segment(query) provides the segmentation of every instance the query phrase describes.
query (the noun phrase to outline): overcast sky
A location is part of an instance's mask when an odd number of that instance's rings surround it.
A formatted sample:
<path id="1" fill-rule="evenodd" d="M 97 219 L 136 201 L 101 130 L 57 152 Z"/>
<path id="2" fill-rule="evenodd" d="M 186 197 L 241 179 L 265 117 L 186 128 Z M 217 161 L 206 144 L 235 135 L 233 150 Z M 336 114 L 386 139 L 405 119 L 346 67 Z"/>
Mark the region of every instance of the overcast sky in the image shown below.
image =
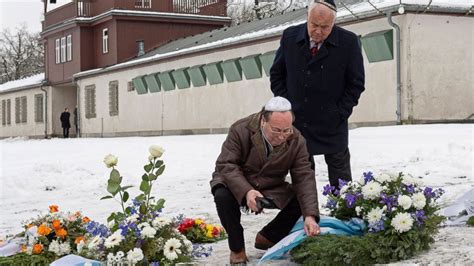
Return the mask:
<path id="1" fill-rule="evenodd" d="M 42 0 L 0 0 L 0 30 L 3 30 L 5 28 L 9 28 L 13 30 L 25 23 L 30 32 L 37 32 L 41 31 L 41 22 L 43 19 L 43 11 L 44 9 Z M 48 9 L 49 11 L 51 9 L 72 1 L 73 0 L 57 0 L 57 4 L 49 4 Z"/>

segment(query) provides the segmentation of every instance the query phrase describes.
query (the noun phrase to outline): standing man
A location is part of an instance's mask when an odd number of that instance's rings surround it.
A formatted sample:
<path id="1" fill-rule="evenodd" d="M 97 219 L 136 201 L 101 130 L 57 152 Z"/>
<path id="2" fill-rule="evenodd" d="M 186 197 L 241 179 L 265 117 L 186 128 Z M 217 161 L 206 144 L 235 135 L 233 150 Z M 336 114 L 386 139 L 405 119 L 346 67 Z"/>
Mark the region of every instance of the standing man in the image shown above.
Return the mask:
<path id="1" fill-rule="evenodd" d="M 305 141 L 297 129 L 292 126 L 293 117 L 290 101 L 281 97 L 274 97 L 267 103 L 262 111 L 251 115 L 236 122 L 231 126 L 227 138 L 223 144 L 221 153 L 217 159 L 213 177 L 210 183 L 219 218 L 228 235 L 228 242 L 230 250 L 230 264 L 246 263 L 247 259 L 245 250 L 244 231 L 240 221 L 241 215 L 240 206 L 244 206 L 257 214 L 261 212 L 263 208 L 269 207 L 282 209 L 277 216 L 258 233 L 255 240 L 255 249 L 268 249 L 285 237 L 290 231 L 300 216 L 304 216 L 304 230 L 309 237 L 320 233 L 319 223 L 319 213 L 315 177 L 309 161 Z M 291 175 L 292 183 L 285 182 L 285 178 L 289 171 Z"/>
<path id="2" fill-rule="evenodd" d="M 314 170 L 314 162 L 313 155 L 324 154 L 328 169 L 329 181 L 331 185 L 338 189 L 338 179 L 351 180 L 350 157 L 348 146 L 348 119 L 361 94 L 364 90 L 365 79 L 363 61 L 358 37 L 353 33 L 334 25 L 336 18 L 336 7 L 333 0 L 316 0 L 308 7 L 308 14 L 307 23 L 291 27 L 284 31 L 270 73 L 271 89 L 274 95 L 286 97 L 292 104 L 294 113 L 296 118 L 294 124 L 300 131 L 306 139 L 311 163 Z"/>
<path id="3" fill-rule="evenodd" d="M 67 107 L 66 107 L 64 111 L 64 112 L 61 113 L 60 119 L 63 130 L 63 136 L 64 138 L 68 138 L 69 136 L 69 128 L 71 127 L 70 122 L 70 114 Z"/>

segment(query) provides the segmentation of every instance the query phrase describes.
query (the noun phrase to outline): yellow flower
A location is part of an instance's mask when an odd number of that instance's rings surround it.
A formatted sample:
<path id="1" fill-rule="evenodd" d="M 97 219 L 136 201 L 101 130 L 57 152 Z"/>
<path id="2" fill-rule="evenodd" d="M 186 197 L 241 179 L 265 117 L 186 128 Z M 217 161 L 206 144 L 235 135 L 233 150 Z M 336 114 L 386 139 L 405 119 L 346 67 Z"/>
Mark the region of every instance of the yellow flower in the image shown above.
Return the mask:
<path id="1" fill-rule="evenodd" d="M 206 237 L 209 238 L 213 238 L 212 230 L 210 231 L 208 230 L 206 234 Z"/>
<path id="2" fill-rule="evenodd" d="M 42 224 L 38 227 L 37 232 L 39 234 L 45 236 L 50 234 L 52 230 L 52 229 L 45 225 L 46 224 Z"/>
<path id="3" fill-rule="evenodd" d="M 212 233 L 213 227 L 213 226 L 209 224 L 206 225 L 206 230 L 209 231 L 211 231 Z"/>
<path id="4" fill-rule="evenodd" d="M 195 220 L 195 224 L 198 225 L 202 224 L 203 222 L 203 220 L 198 218 L 198 219 Z"/>

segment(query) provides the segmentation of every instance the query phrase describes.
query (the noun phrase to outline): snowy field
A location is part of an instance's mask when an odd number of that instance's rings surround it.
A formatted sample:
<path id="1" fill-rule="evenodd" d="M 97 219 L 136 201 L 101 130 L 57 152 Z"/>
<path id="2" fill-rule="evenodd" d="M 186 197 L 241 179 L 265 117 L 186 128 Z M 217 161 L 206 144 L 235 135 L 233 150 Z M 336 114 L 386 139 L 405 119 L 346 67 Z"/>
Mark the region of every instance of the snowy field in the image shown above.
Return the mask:
<path id="1" fill-rule="evenodd" d="M 196 135 L 188 136 L 147 137 L 28 140 L 20 138 L 0 140 L 0 240 L 8 235 L 20 232 L 22 221 L 48 211 L 48 205 L 57 204 L 64 211 L 81 211 L 96 221 L 104 222 L 109 213 L 120 208 L 118 203 L 112 200 L 100 201 L 101 197 L 106 195 L 106 183 L 109 171 L 102 162 L 104 156 L 110 153 L 119 157 L 118 169 L 124 177 L 123 184 L 136 186 L 131 194 L 136 196 L 143 169 L 143 164 L 147 161 L 149 145 L 156 144 L 163 146 L 166 151 L 163 157 L 167 168 L 153 188 L 154 196 L 166 199 L 165 213 L 172 215 L 183 214 L 192 217 L 202 217 L 212 223 L 219 223 L 209 185 L 209 181 L 225 135 Z M 350 131 L 350 146 L 353 177 L 357 178 L 367 171 L 377 173 L 381 171 L 397 172 L 402 171 L 423 179 L 426 185 L 445 188 L 446 192 L 442 199 L 444 204 L 449 205 L 459 196 L 474 187 L 473 160 L 474 124 L 437 124 L 358 128 Z M 465 227 L 442 228 L 431 251 L 404 263 L 428 264 L 433 263 L 474 264 L 474 229 Z M 243 215 L 247 252 L 252 263 L 256 263 L 263 252 L 255 249 L 253 243 L 255 235 L 265 223 L 273 218 L 275 210 L 259 215 Z M 228 252 L 226 240 L 213 245 L 214 251 L 211 257 L 201 260 L 200 264 L 218 265 L 228 263 Z M 321 193 L 322 188 L 328 181 L 324 158 L 316 156 L 316 174 L 320 203 L 326 202 Z M 288 260 L 271 263 L 286 265 L 291 264 Z"/>

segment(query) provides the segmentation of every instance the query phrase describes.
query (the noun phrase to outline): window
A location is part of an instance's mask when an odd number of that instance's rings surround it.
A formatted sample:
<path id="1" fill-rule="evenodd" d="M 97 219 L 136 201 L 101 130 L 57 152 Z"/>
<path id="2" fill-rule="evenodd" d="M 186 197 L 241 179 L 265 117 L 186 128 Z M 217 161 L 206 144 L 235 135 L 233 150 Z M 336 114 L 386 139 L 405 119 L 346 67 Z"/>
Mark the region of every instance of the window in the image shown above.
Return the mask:
<path id="1" fill-rule="evenodd" d="M 66 60 L 66 39 L 67 38 L 63 37 L 60 39 L 61 44 L 60 55 L 61 62 L 65 62 Z"/>
<path id="2" fill-rule="evenodd" d="M 110 116 L 117 116 L 119 112 L 118 92 L 118 81 L 111 81 L 109 84 L 109 112 Z"/>
<path id="3" fill-rule="evenodd" d="M 55 42 L 55 60 L 56 64 L 59 64 L 60 62 L 60 39 L 56 39 Z"/>
<path id="4" fill-rule="evenodd" d="M 43 96 L 44 98 L 43 94 L 36 94 L 35 97 L 35 122 L 44 122 L 44 117 L 43 113 L 44 108 L 43 103 L 44 105 Z"/>
<path id="5" fill-rule="evenodd" d="M 95 91 L 95 85 L 90 85 L 85 87 L 85 117 L 89 119 L 90 118 L 95 118 L 96 116 L 96 109 L 95 102 L 96 98 Z"/>
<path id="6" fill-rule="evenodd" d="M 7 119 L 6 115 L 7 117 L 6 113 L 7 109 L 6 111 L 6 100 L 2 100 L 2 125 L 5 126 L 6 124 L 6 117 Z"/>
<path id="7" fill-rule="evenodd" d="M 138 8 L 151 8 L 151 0 L 135 0 L 135 7 Z"/>
<path id="8" fill-rule="evenodd" d="M 6 123 L 7 125 L 11 125 L 11 100 L 9 99 L 7 99 L 6 106 Z"/>
<path id="9" fill-rule="evenodd" d="M 135 89 L 132 82 L 130 80 L 127 84 L 127 90 L 128 92 L 135 91 Z"/>
<path id="10" fill-rule="evenodd" d="M 108 30 L 106 27 L 104 30 L 103 28 L 102 36 L 103 40 L 102 38 L 103 44 L 103 53 L 108 53 L 109 49 L 108 48 Z"/>
<path id="11" fill-rule="evenodd" d="M 27 121 L 27 97 L 25 96 L 21 96 L 23 97 L 16 97 L 15 100 L 15 123 L 26 123 Z"/>
<path id="12" fill-rule="evenodd" d="M 67 35 L 66 40 L 66 47 L 67 61 L 71 61 L 72 59 L 72 35 Z"/>
<path id="13" fill-rule="evenodd" d="M 386 30 L 384 31 L 374 32 L 361 37 L 361 43 L 366 55 L 369 62 L 371 63 L 389 60 L 393 60 L 393 30 Z"/>

